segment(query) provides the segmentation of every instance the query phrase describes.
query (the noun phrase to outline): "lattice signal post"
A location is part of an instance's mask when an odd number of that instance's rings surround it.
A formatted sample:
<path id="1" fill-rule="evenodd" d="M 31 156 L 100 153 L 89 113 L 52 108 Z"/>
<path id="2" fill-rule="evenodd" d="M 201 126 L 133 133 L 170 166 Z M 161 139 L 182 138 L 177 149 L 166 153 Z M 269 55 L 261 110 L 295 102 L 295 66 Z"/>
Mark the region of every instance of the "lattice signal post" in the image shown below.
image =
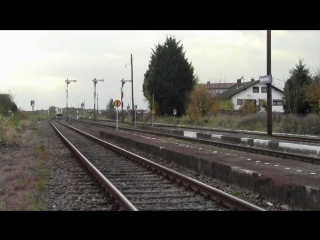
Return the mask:
<path id="1" fill-rule="evenodd" d="M 66 119 L 68 122 L 68 86 L 70 83 L 71 82 L 77 82 L 77 80 L 68 80 L 68 77 L 66 81 L 65 79 L 66 85 L 66 106 L 67 110 L 66 115 Z"/>
<path id="2" fill-rule="evenodd" d="M 95 109 L 96 101 L 96 85 L 98 81 L 104 82 L 104 79 L 98 80 L 95 78 L 92 80 L 94 84 L 94 122 L 96 119 L 96 113 Z"/>
<path id="3" fill-rule="evenodd" d="M 121 79 L 123 80 L 120 80 L 122 85 L 121 90 L 121 108 L 122 114 L 121 112 L 122 116 L 122 123 L 123 121 L 123 98 L 124 94 L 123 93 L 123 89 L 125 82 L 132 82 L 132 80 L 127 80 Z"/>

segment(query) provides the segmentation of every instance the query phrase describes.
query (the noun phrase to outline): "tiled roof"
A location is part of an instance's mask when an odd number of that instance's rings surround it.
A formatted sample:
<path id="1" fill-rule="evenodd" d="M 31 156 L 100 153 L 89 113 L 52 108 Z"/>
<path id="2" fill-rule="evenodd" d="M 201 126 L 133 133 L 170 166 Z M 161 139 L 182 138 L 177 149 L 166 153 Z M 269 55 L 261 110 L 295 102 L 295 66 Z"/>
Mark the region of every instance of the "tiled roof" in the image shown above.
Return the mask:
<path id="1" fill-rule="evenodd" d="M 236 94 L 256 84 L 260 82 L 260 80 L 254 80 L 256 81 L 242 82 L 240 83 L 240 87 L 237 86 L 237 83 L 236 83 L 231 87 L 229 89 L 218 95 L 217 96 L 218 98 L 223 99 L 229 99 Z M 283 93 L 283 91 L 274 86 L 271 85 L 274 89 Z"/>
<path id="2" fill-rule="evenodd" d="M 233 86 L 234 85 L 236 84 L 234 83 L 213 83 L 207 82 L 207 84 L 203 84 L 208 88 L 206 89 L 227 89 Z"/>

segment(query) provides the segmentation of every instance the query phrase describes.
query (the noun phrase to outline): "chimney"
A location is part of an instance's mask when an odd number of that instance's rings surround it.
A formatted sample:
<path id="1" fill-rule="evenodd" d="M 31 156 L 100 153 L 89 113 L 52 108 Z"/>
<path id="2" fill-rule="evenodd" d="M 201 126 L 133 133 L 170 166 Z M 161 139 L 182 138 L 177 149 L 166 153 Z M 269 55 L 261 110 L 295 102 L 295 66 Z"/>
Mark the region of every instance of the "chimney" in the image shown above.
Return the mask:
<path id="1" fill-rule="evenodd" d="M 210 85 L 210 81 L 207 81 L 207 85 Z"/>
<path id="2" fill-rule="evenodd" d="M 237 87 L 239 88 L 241 84 L 241 79 L 237 79 Z"/>
<path id="3" fill-rule="evenodd" d="M 254 79 L 252 76 L 251 81 L 251 82 L 255 80 Z"/>

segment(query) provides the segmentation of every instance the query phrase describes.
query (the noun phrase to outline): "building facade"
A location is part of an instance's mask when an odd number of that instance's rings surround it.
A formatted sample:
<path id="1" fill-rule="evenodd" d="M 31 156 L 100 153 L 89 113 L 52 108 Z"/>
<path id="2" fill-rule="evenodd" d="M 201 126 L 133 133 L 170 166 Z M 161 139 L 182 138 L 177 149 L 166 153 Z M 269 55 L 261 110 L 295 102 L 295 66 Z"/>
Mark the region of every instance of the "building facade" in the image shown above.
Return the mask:
<path id="1" fill-rule="evenodd" d="M 227 90 L 217 96 L 221 99 L 229 99 L 232 101 L 235 110 L 239 110 L 243 105 L 246 100 L 255 100 L 257 106 L 261 106 L 261 100 L 267 101 L 267 84 L 262 83 L 258 80 L 253 80 L 253 79 L 249 82 L 241 82 L 241 80 L 237 80 L 237 84 L 236 84 Z M 272 112 L 284 112 L 283 108 L 284 98 L 284 92 L 276 87 L 271 85 L 272 107 Z M 260 111 L 265 111 L 264 108 L 260 107 Z"/>

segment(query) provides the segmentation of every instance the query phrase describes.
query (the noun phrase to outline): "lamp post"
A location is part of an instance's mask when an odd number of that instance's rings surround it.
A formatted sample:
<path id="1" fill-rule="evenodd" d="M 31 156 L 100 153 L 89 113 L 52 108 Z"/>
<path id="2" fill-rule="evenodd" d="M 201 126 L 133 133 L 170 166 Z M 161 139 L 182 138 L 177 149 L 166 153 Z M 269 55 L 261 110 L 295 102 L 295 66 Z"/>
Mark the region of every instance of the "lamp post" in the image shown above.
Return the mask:
<path id="1" fill-rule="evenodd" d="M 98 80 L 95 78 L 92 80 L 94 84 L 94 122 L 96 119 L 95 107 L 96 101 L 96 85 L 98 81 L 99 81 L 103 82 L 104 80 L 103 79 L 99 80 Z"/>
<path id="2" fill-rule="evenodd" d="M 77 80 L 68 80 L 68 77 L 66 81 L 65 79 L 66 85 L 66 91 L 67 95 L 66 96 L 66 106 L 67 110 L 66 115 L 66 119 L 68 122 L 68 86 L 70 83 L 71 82 L 77 82 Z"/>

